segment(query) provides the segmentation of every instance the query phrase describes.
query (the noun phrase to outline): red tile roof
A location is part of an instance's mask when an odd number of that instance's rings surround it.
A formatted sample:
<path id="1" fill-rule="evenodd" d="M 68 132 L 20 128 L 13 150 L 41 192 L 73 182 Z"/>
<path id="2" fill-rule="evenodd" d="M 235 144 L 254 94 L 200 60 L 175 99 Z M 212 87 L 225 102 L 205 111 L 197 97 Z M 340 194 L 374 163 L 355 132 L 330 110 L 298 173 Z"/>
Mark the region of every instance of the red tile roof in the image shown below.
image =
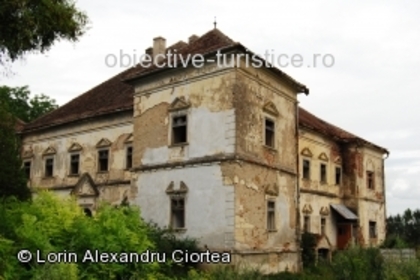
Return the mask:
<path id="1" fill-rule="evenodd" d="M 334 125 L 331 124 L 317 117 L 303 108 L 299 107 L 298 115 L 299 117 L 299 126 L 319 133 L 335 140 L 335 141 L 347 143 L 359 143 L 374 147 L 386 153 L 389 153 L 386 149 L 361 138 Z"/>
<path id="2" fill-rule="evenodd" d="M 133 99 L 134 89 L 127 82 L 165 70 L 153 66 L 146 68 L 137 65 L 122 72 L 72 100 L 66 104 L 26 125 L 23 131 L 23 133 L 42 129 L 73 122 L 98 116 L 117 112 L 133 110 Z M 217 29 L 213 29 L 189 44 L 180 41 L 166 49 L 176 50 L 179 55 L 196 54 L 207 55 L 219 51 L 237 48 L 252 54 L 249 50 L 239 43 L 235 42 Z M 345 141 L 362 140 L 366 143 L 372 144 L 356 136 L 326 122 L 318 118 L 300 107 L 299 114 L 299 123 L 300 125 L 341 141 Z M 280 70 L 276 68 L 270 68 L 275 73 L 284 78 L 299 90 L 307 93 L 308 89 Z"/>

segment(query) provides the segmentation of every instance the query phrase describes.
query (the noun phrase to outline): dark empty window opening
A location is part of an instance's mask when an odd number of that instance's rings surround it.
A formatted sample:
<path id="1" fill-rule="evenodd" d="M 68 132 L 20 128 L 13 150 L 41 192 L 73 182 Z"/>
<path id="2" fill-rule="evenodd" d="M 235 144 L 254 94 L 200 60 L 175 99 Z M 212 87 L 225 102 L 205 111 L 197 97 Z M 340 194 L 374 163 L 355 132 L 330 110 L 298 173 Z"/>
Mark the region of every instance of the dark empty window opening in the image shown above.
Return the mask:
<path id="1" fill-rule="evenodd" d="M 186 114 L 181 116 L 174 116 L 172 119 L 172 144 L 179 144 L 186 143 L 187 141 L 187 118 Z"/>
<path id="2" fill-rule="evenodd" d="M 88 208 L 84 208 L 84 214 L 89 217 L 92 217 L 92 211 Z"/>
<path id="3" fill-rule="evenodd" d="M 320 224 L 321 228 L 321 235 L 325 235 L 326 233 L 326 218 L 321 218 L 321 226 Z"/>
<path id="4" fill-rule="evenodd" d="M 109 151 L 107 150 L 101 150 L 99 151 L 98 152 L 98 156 L 99 160 L 98 165 L 98 171 L 103 172 L 108 171 L 108 167 Z"/>
<path id="5" fill-rule="evenodd" d="M 133 156 L 133 148 L 131 147 L 127 147 L 126 154 L 126 169 L 128 169 L 132 168 Z"/>
<path id="6" fill-rule="evenodd" d="M 320 167 L 320 182 L 322 183 L 326 183 L 327 181 L 327 168 L 326 164 L 322 164 L 321 162 Z"/>
<path id="7" fill-rule="evenodd" d="M 340 167 L 336 167 L 335 170 L 335 184 L 337 185 L 341 185 L 341 179 L 342 181 L 341 176 L 342 176 L 341 173 L 341 169 Z"/>
<path id="8" fill-rule="evenodd" d="M 78 175 L 79 173 L 79 166 L 80 158 L 79 154 L 72 154 L 70 158 L 70 175 Z"/>
<path id="9" fill-rule="evenodd" d="M 275 202 L 273 201 L 268 201 L 267 204 L 267 230 L 270 231 L 274 231 L 275 229 Z"/>
<path id="10" fill-rule="evenodd" d="M 304 232 L 310 232 L 310 217 L 308 216 L 304 216 L 304 224 L 303 226 Z"/>
<path id="11" fill-rule="evenodd" d="M 275 144 L 275 122 L 269 119 L 265 119 L 265 144 L 266 146 L 274 148 Z"/>
<path id="12" fill-rule="evenodd" d="M 53 162 L 54 164 L 53 158 L 47 158 L 45 161 L 45 177 L 52 177 L 53 175 Z"/>
<path id="13" fill-rule="evenodd" d="M 303 160 L 303 178 L 306 179 L 310 179 L 310 161 L 308 160 Z"/>
<path id="14" fill-rule="evenodd" d="M 371 171 L 367 171 L 367 185 L 368 189 L 374 189 L 374 173 Z"/>
<path id="15" fill-rule="evenodd" d="M 171 225 L 172 229 L 181 229 L 185 228 L 185 201 L 184 197 L 181 196 L 171 197 Z"/>
<path id="16" fill-rule="evenodd" d="M 31 171 L 31 161 L 25 161 L 24 164 L 23 168 L 24 170 L 25 175 L 27 179 L 30 179 Z"/>
<path id="17" fill-rule="evenodd" d="M 372 221 L 369 221 L 369 234 L 370 238 L 376 238 L 377 236 L 376 222 Z"/>

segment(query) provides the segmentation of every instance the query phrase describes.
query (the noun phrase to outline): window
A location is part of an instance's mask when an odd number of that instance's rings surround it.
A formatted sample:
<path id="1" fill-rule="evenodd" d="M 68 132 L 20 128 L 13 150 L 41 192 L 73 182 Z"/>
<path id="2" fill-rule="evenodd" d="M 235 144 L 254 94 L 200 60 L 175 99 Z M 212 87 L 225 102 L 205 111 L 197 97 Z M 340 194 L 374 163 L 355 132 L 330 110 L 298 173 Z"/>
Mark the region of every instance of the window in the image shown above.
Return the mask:
<path id="1" fill-rule="evenodd" d="M 308 216 L 304 216 L 304 224 L 303 226 L 304 232 L 310 232 L 310 217 Z"/>
<path id="2" fill-rule="evenodd" d="M 337 185 L 341 185 L 341 168 L 339 167 L 335 167 L 335 184 Z"/>
<path id="3" fill-rule="evenodd" d="M 133 156 L 133 149 L 130 145 L 130 147 L 127 147 L 126 152 L 126 169 L 128 169 L 132 168 Z"/>
<path id="4" fill-rule="evenodd" d="M 275 146 L 275 125 L 274 121 L 271 120 L 266 118 L 265 121 L 265 144 L 266 146 L 274 148 Z"/>
<path id="5" fill-rule="evenodd" d="M 322 217 L 320 223 L 321 221 L 320 227 L 321 231 L 321 235 L 325 235 L 326 231 L 326 218 Z"/>
<path id="6" fill-rule="evenodd" d="M 367 171 L 367 185 L 368 189 L 374 189 L 374 173 L 371 171 Z"/>
<path id="7" fill-rule="evenodd" d="M 180 144 L 187 143 L 187 116 L 185 115 L 178 116 L 180 115 L 176 116 L 173 116 L 172 121 L 172 144 Z"/>
<path id="8" fill-rule="evenodd" d="M 369 234 L 370 238 L 375 238 L 377 237 L 376 222 L 374 221 L 369 221 Z"/>
<path id="9" fill-rule="evenodd" d="M 326 183 L 327 181 L 327 168 L 326 164 L 321 163 L 320 166 L 320 182 L 322 183 Z"/>
<path id="10" fill-rule="evenodd" d="M 310 161 L 305 159 L 303 161 L 303 178 L 306 179 L 310 179 Z"/>
<path id="11" fill-rule="evenodd" d="M 79 169 L 80 155 L 78 154 L 74 154 L 70 155 L 70 175 L 78 175 L 79 173 Z"/>
<path id="12" fill-rule="evenodd" d="M 45 177 L 52 177 L 53 175 L 53 166 L 54 162 L 53 158 L 47 158 L 45 161 Z"/>
<path id="13" fill-rule="evenodd" d="M 267 230 L 270 231 L 275 231 L 275 202 L 273 201 L 268 201 L 267 204 Z"/>
<path id="14" fill-rule="evenodd" d="M 98 171 L 103 172 L 109 171 L 108 170 L 108 164 L 109 154 L 109 150 L 101 150 L 99 151 L 98 152 Z"/>
<path id="15" fill-rule="evenodd" d="M 27 179 L 30 179 L 31 171 L 31 161 L 25 161 L 24 164 L 23 168 L 24 170 L 25 175 Z"/>
<path id="16" fill-rule="evenodd" d="M 178 196 L 172 196 L 171 199 L 171 228 L 174 229 L 181 229 L 185 228 L 185 200 L 184 196 L 180 196 L 176 195 Z"/>

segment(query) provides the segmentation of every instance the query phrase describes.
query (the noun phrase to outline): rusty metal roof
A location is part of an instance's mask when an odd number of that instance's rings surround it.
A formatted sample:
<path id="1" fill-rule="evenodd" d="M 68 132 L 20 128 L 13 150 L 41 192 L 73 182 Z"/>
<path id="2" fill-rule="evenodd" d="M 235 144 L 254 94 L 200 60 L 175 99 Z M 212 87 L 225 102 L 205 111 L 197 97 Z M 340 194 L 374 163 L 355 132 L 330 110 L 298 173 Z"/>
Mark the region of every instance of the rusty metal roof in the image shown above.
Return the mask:
<path id="1" fill-rule="evenodd" d="M 330 204 L 331 207 L 340 215 L 344 218 L 348 220 L 358 220 L 358 217 L 348 208 L 344 205 L 340 204 Z"/>

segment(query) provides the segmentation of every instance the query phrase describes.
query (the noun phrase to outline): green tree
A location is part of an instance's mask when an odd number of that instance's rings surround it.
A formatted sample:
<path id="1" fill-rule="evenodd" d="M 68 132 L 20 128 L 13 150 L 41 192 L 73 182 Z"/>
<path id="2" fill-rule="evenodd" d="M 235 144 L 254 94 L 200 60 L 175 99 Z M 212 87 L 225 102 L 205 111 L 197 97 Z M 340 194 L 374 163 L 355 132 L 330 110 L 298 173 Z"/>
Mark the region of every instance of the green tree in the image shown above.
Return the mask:
<path id="1" fill-rule="evenodd" d="M 21 167 L 22 163 L 19 156 L 20 152 L 20 146 L 18 138 L 16 135 L 15 129 L 16 119 L 0 105 L 0 180 L 0 198 L 14 196 L 22 200 L 29 199 L 31 195 L 26 183 L 26 177 Z"/>
<path id="2" fill-rule="evenodd" d="M 1 20 L 0 29 L 0 64 L 4 65 L 8 62 L 12 62 L 30 52 L 39 52 L 43 53 L 49 50 L 54 43 L 60 40 L 67 40 L 75 43 L 87 30 L 88 17 L 85 13 L 77 9 L 73 0 L 2 0 L 0 3 L 0 16 Z"/>
<path id="3" fill-rule="evenodd" d="M 53 110 L 58 107 L 55 100 L 43 94 L 36 95 L 30 100 L 30 92 L 28 86 L 18 87 L 13 88 L 6 86 L 0 86 L 0 105 L 9 112 L 16 117 L 25 122 L 30 122 L 44 114 Z"/>
<path id="4" fill-rule="evenodd" d="M 397 247 L 398 242 L 407 244 L 413 247 L 420 247 L 420 209 L 412 210 L 407 208 L 402 215 L 398 214 L 397 215 L 388 217 L 387 222 L 387 238 L 384 244 L 390 247 Z"/>

